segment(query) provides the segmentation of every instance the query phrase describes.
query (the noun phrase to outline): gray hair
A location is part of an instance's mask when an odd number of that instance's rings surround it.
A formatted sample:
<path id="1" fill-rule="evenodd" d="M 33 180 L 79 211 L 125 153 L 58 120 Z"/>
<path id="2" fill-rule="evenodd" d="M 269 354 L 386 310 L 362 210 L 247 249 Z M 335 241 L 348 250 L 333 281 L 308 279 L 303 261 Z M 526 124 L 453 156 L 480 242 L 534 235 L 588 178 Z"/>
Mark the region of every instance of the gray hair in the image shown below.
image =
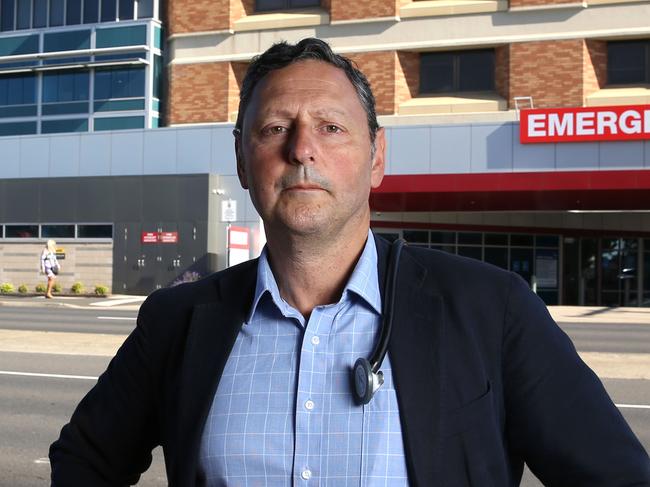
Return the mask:
<path id="1" fill-rule="evenodd" d="M 373 156 L 375 149 L 375 140 L 379 126 L 376 115 L 375 99 L 368 81 L 364 74 L 358 69 L 352 61 L 345 57 L 334 53 L 327 43 L 317 38 L 306 38 L 295 44 L 289 44 L 284 41 L 274 44 L 262 54 L 255 57 L 249 66 L 243 81 L 240 96 L 239 109 L 234 133 L 242 133 L 244 115 L 252 96 L 254 90 L 259 81 L 271 71 L 283 68 L 295 62 L 303 60 L 317 60 L 325 62 L 343 70 L 353 86 L 366 113 Z"/>

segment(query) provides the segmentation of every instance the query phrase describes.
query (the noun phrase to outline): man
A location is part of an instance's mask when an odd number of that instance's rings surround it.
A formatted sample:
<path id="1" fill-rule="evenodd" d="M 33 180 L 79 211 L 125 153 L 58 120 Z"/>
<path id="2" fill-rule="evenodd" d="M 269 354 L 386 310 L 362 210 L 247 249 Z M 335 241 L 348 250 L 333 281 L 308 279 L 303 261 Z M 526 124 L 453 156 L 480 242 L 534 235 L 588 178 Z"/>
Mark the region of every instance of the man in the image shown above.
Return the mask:
<path id="1" fill-rule="evenodd" d="M 261 257 L 194 283 L 153 293 L 141 307 L 137 326 L 50 449 L 53 485 L 113 486 L 134 483 L 151 462 L 151 449 L 162 444 L 170 486 L 270 485 L 513 486 L 520 482 L 524 460 L 547 486 L 650 486 L 649 458 L 594 375 L 578 357 L 569 339 L 555 325 L 545 308 L 516 275 L 471 260 L 427 250 L 406 247 L 402 252 L 396 286 L 393 333 L 381 368 L 385 381 L 368 404 L 361 405 L 351 396 L 350 373 L 357 357 L 369 357 L 378 339 L 389 244 L 369 232 L 369 191 L 380 184 L 384 173 L 385 134 L 377 124 L 372 93 L 364 76 L 323 42 L 307 38 L 296 45 L 276 44 L 252 63 L 243 84 L 235 140 L 239 178 L 264 222 L 268 243 Z"/>

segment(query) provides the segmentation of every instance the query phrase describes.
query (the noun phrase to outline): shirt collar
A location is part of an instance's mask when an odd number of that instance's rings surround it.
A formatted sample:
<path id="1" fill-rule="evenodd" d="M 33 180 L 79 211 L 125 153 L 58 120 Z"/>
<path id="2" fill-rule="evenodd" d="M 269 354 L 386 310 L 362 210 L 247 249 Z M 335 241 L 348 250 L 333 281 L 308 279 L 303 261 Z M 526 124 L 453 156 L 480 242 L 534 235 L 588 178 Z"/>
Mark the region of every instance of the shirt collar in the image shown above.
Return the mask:
<path id="1" fill-rule="evenodd" d="M 347 299 L 347 294 L 351 292 L 362 298 L 377 314 L 381 314 L 381 298 L 378 281 L 377 260 L 377 250 L 373 234 L 369 230 L 364 249 L 342 294 L 341 300 Z M 288 315 L 290 306 L 281 298 L 278 287 L 269 263 L 267 247 L 265 246 L 258 260 L 258 269 L 253 303 L 246 322 L 249 323 L 253 318 L 260 302 L 265 295 L 269 294 L 272 300 L 284 315 Z"/>

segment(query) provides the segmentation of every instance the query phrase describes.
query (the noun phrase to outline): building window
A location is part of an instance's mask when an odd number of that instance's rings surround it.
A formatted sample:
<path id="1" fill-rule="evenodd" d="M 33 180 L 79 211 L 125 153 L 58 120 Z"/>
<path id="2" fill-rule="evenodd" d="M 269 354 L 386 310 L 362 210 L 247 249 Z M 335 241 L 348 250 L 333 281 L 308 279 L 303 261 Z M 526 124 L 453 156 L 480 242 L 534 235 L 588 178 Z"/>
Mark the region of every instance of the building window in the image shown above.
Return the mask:
<path id="1" fill-rule="evenodd" d="M 146 18 L 150 18 L 154 17 L 154 9 L 153 0 L 138 0 L 137 5 L 137 15 L 138 19 Z"/>
<path id="2" fill-rule="evenodd" d="M 0 77 L 0 106 L 23 105 L 27 105 L 36 103 L 36 76 L 31 74 L 27 75 L 22 74 L 20 75 L 6 75 Z"/>
<path id="3" fill-rule="evenodd" d="M 487 50 L 458 51 L 446 52 L 424 53 L 420 55 L 420 94 L 435 94 L 444 93 L 494 91 L 495 85 L 494 50 Z"/>
<path id="4" fill-rule="evenodd" d="M 41 225 L 41 238 L 75 238 L 75 224 L 68 224 L 66 225 Z"/>
<path id="5" fill-rule="evenodd" d="M 119 16 L 119 20 L 129 20 L 133 19 L 134 13 L 134 0 L 119 0 L 119 10 L 118 14 Z"/>
<path id="6" fill-rule="evenodd" d="M 67 0 L 66 17 L 66 25 L 76 25 L 81 24 L 81 0 Z"/>
<path id="7" fill-rule="evenodd" d="M 5 225 L 5 238 L 38 238 L 39 236 L 38 232 L 39 228 L 38 225 Z"/>
<path id="8" fill-rule="evenodd" d="M 47 103 L 54 102 L 85 101 L 89 99 L 89 73 L 82 71 L 70 72 L 72 71 L 61 71 L 63 72 L 47 73 L 43 75 L 43 102 Z"/>
<path id="9" fill-rule="evenodd" d="M 83 5 L 83 23 L 85 24 L 98 22 L 99 9 L 98 0 L 84 0 Z"/>
<path id="10" fill-rule="evenodd" d="M 60 26 L 64 25 L 64 17 L 65 7 L 64 0 L 50 0 L 49 23 L 50 26 Z"/>
<path id="11" fill-rule="evenodd" d="M 5 31 L 10 31 L 14 29 L 14 0 L 0 0 L 0 14 L 1 18 L 0 25 L 0 30 Z"/>
<path id="12" fill-rule="evenodd" d="M 50 133 L 82 132 L 88 132 L 88 119 L 63 119 L 61 120 L 49 120 L 41 122 L 41 133 L 45 134 Z"/>
<path id="13" fill-rule="evenodd" d="M 144 97 L 145 89 L 145 68 L 114 68 L 112 69 L 97 70 L 95 73 L 95 100 L 103 100 L 117 98 L 121 98 Z"/>
<path id="14" fill-rule="evenodd" d="M 101 5 L 101 22 L 111 22 L 117 20 L 117 9 L 115 0 L 102 0 Z"/>
<path id="15" fill-rule="evenodd" d="M 17 0 L 17 14 L 16 18 L 17 24 L 17 29 L 30 29 L 31 13 L 31 0 Z"/>
<path id="16" fill-rule="evenodd" d="M 632 41 L 612 42 L 608 43 L 608 58 L 607 62 L 608 80 L 608 84 L 646 84 L 650 83 L 650 40 L 640 40 L 638 41 Z"/>
<path id="17" fill-rule="evenodd" d="M 33 27 L 38 28 L 47 27 L 47 0 L 34 0 L 33 17 Z"/>
<path id="18" fill-rule="evenodd" d="M 112 224 L 78 224 L 77 227 L 77 238 L 90 239 L 112 239 Z"/>
<path id="19" fill-rule="evenodd" d="M 320 0 L 256 0 L 255 5 L 255 9 L 257 12 L 282 10 L 320 6 Z"/>

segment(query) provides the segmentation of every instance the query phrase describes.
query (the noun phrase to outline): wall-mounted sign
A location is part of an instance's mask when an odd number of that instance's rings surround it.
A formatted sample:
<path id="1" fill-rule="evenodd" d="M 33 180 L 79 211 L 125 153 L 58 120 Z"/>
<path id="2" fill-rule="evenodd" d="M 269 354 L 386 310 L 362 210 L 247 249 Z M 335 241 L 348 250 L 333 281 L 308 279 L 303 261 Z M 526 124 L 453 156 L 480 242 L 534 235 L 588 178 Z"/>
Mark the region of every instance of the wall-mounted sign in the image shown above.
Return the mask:
<path id="1" fill-rule="evenodd" d="M 522 110 L 520 116 L 520 143 L 527 143 L 610 141 L 650 139 L 650 105 L 634 105 L 632 106 L 617 106 Z"/>
<path id="2" fill-rule="evenodd" d="M 66 255 L 65 250 L 64 248 L 56 248 L 55 251 L 56 258 L 60 260 L 64 260 Z"/>
<path id="3" fill-rule="evenodd" d="M 249 229 L 245 227 L 233 227 L 228 228 L 228 266 L 232 266 L 250 259 Z"/>
<path id="4" fill-rule="evenodd" d="M 157 243 L 158 241 L 158 232 L 142 232 L 141 237 L 141 243 Z"/>
<path id="5" fill-rule="evenodd" d="M 178 243 L 178 232 L 142 232 L 141 237 L 141 243 Z"/>
<path id="6" fill-rule="evenodd" d="M 237 217 L 237 204 L 236 200 L 230 199 L 222 201 L 221 207 L 221 222 L 232 222 L 236 221 Z"/>
<path id="7" fill-rule="evenodd" d="M 178 232 L 159 232 L 158 237 L 159 242 L 164 243 L 177 243 L 178 241 Z"/>

